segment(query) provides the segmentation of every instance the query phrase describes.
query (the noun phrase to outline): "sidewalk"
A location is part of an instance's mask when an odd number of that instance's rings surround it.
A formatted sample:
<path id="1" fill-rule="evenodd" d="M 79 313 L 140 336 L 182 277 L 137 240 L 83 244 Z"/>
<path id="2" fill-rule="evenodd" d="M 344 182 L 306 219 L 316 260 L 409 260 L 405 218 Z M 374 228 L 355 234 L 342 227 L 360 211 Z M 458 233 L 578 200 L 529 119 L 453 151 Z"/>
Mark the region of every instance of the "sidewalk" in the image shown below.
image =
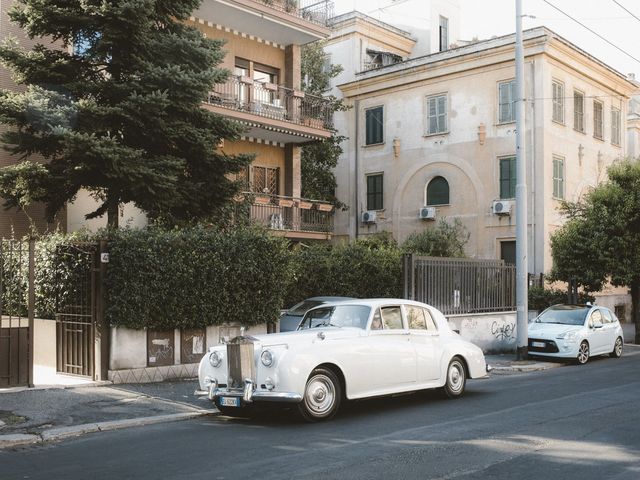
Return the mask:
<path id="1" fill-rule="evenodd" d="M 10 447 L 58 440 L 87 433 L 187 419 L 217 412 L 206 399 L 198 399 L 192 395 L 198 384 L 195 379 L 189 381 L 139 385 L 113 385 L 96 384 L 89 386 L 34 388 L 0 389 L 0 449 Z"/>
<path id="2" fill-rule="evenodd" d="M 534 359 L 517 361 L 515 354 L 500 354 L 496 355 L 485 355 L 485 360 L 493 369 L 491 374 L 497 375 L 501 375 L 517 373 L 523 373 L 550 369 L 559 367 L 566 365 L 566 361 L 559 360 L 554 359 L 544 360 L 538 358 Z"/>

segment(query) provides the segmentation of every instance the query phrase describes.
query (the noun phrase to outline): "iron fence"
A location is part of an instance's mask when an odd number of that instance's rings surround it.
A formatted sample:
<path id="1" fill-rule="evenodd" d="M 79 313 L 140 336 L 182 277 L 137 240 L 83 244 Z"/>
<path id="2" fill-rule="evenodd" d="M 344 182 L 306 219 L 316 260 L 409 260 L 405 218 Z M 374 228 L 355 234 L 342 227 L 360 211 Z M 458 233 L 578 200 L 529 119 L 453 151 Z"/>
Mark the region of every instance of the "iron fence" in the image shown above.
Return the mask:
<path id="1" fill-rule="evenodd" d="M 503 311 L 512 311 L 516 309 L 516 273 L 515 266 L 507 265 L 502 261 L 448 258 L 420 257 L 409 254 L 403 257 L 404 292 L 405 298 L 427 303 L 437 308 L 446 315 Z"/>
<path id="2" fill-rule="evenodd" d="M 332 111 L 328 100 L 274 84 L 259 82 L 245 76 L 230 76 L 227 82 L 215 85 L 214 91 L 209 94 L 207 103 L 229 109 L 251 113 L 263 117 L 317 128 L 328 129 L 332 128 Z"/>
<path id="3" fill-rule="evenodd" d="M 334 5 L 333 1 L 323 0 L 253 0 L 271 7 L 279 11 L 285 12 L 319 25 L 327 26 L 329 18 L 333 17 Z"/>
<path id="4" fill-rule="evenodd" d="M 299 232 L 314 232 L 331 233 L 333 229 L 333 205 L 325 202 L 314 201 L 291 197 L 263 194 L 258 194 L 246 192 L 244 196 L 244 201 L 237 204 L 236 209 L 236 219 L 262 225 L 272 230 L 277 230 Z"/>

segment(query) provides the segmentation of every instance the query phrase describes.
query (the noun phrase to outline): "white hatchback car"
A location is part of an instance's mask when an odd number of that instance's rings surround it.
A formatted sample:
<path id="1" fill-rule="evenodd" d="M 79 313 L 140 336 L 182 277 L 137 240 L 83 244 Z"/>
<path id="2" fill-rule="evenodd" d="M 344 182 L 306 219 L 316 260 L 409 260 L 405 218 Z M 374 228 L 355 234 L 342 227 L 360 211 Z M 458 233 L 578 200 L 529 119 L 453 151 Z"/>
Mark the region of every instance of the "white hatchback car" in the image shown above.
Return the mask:
<path id="1" fill-rule="evenodd" d="M 590 356 L 608 354 L 615 358 L 622 356 L 624 341 L 623 330 L 616 316 L 606 307 L 591 305 L 555 305 L 544 310 L 529 326 L 528 350 L 530 354 L 575 359 L 578 364 L 584 364 L 588 362 Z"/>
<path id="2" fill-rule="evenodd" d="M 466 379 L 485 377 L 489 369 L 480 348 L 464 340 L 451 330 L 444 315 L 434 307 L 413 301 L 397 299 L 354 300 L 324 304 L 307 311 L 298 331 L 252 337 L 240 336 L 223 345 L 212 347 L 199 364 L 199 395 L 206 395 L 224 415 L 244 416 L 254 403 L 266 402 L 291 403 L 307 421 L 328 420 L 336 413 L 343 399 L 358 399 L 440 387 L 448 397 L 458 397 L 464 394 Z"/>

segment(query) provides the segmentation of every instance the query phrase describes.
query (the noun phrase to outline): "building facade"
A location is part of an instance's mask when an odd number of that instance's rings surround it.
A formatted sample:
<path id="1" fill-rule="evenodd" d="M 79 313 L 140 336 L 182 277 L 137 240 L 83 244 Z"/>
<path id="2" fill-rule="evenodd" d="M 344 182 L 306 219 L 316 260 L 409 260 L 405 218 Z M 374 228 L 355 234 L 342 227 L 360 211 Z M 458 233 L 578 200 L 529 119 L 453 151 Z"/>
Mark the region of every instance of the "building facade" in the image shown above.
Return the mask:
<path id="1" fill-rule="evenodd" d="M 336 235 L 351 238 L 389 230 L 400 243 L 412 233 L 433 227 L 437 219 L 459 219 L 471 234 L 466 250 L 469 257 L 515 260 L 515 183 L 514 34 L 441 51 L 374 69 L 363 68 L 339 88 L 351 109 L 337 121 L 349 139 L 336 173 L 339 183 L 338 198 L 350 200 L 350 212 L 337 214 Z M 576 200 L 593 186 L 605 179 L 607 165 L 627 155 L 625 144 L 627 105 L 636 85 L 618 72 L 546 28 L 541 27 L 525 32 L 526 150 L 528 199 L 528 272 L 545 273 L 552 268 L 549 237 L 564 221 L 558 210 L 562 200 Z"/>
<path id="2" fill-rule="evenodd" d="M 224 141 L 218 148 L 230 155 L 245 153 L 255 154 L 255 161 L 240 179 L 246 184 L 245 196 L 251 203 L 249 214 L 252 221 L 265 225 L 277 234 L 296 239 L 326 239 L 332 234 L 332 204 L 301 199 L 300 149 L 303 144 L 327 138 L 331 135 L 332 119 L 326 100 L 301 92 L 301 45 L 329 37 L 330 31 L 326 24 L 332 13 L 333 4 L 325 0 L 205 0 L 188 22 L 208 37 L 225 40 L 226 56 L 221 66 L 232 73 L 226 83 L 216 85 L 202 107 L 243 125 L 246 130 L 239 141 Z M 84 216 L 95 209 L 96 202 L 86 191 L 80 191 L 75 200 L 67 205 L 61 229 L 71 231 L 86 228 L 93 230 L 106 226 L 106 217 L 87 221 Z M 132 205 L 123 205 L 120 210 L 120 225 L 137 227 L 146 225 L 145 215 Z M 3 7 L 3 28 L 8 20 Z M 21 34 L 17 26 L 11 26 L 17 35 Z M 7 75 L 2 74 L 0 81 L 5 82 Z"/>

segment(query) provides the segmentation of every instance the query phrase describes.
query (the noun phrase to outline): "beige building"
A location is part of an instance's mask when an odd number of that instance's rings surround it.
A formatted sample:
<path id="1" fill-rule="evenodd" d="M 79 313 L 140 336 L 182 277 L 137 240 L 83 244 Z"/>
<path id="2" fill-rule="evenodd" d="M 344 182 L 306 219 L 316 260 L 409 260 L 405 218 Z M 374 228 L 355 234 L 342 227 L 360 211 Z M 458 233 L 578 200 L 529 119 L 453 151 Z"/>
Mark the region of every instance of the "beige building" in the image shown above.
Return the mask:
<path id="1" fill-rule="evenodd" d="M 352 238 L 389 230 L 400 243 L 411 233 L 434 227 L 436 219 L 459 219 L 471 233 L 466 254 L 478 258 L 502 258 L 511 263 L 515 258 L 515 187 L 514 34 L 369 69 L 364 64 L 338 88 L 352 109 L 335 120 L 342 134 L 349 138 L 336 172 L 339 184 L 337 196 L 351 205 L 349 212 L 337 214 L 335 235 Z M 576 200 L 591 187 L 604 179 L 607 165 L 627 154 L 625 144 L 627 104 L 637 86 L 623 75 L 544 27 L 525 31 L 526 151 L 528 194 L 529 273 L 548 272 L 551 267 L 549 236 L 564 222 L 558 210 L 561 200 Z M 371 27 L 357 27 L 359 17 L 351 28 L 344 22 L 330 43 L 329 52 L 341 51 L 343 46 L 368 41 L 363 33 L 385 28 L 390 45 L 387 51 L 404 57 L 411 35 L 373 21 Z"/>
<path id="2" fill-rule="evenodd" d="M 334 5 L 329 1 L 294 0 L 205 0 L 189 21 L 209 38 L 224 39 L 226 55 L 221 66 L 232 72 L 227 82 L 216 86 L 204 103 L 203 107 L 243 125 L 246 131 L 239 141 L 226 141 L 218 147 L 227 154 L 253 153 L 256 159 L 240 179 L 246 182 L 245 196 L 252 199 L 249 215 L 252 221 L 265 225 L 276 234 L 295 239 L 325 239 L 330 237 L 332 229 L 332 205 L 300 198 L 301 190 L 300 151 L 304 143 L 329 137 L 332 119 L 324 99 L 303 94 L 301 90 L 301 44 L 328 38 L 330 31 L 326 24 Z M 70 230 L 86 225 L 82 218 L 91 202 L 86 196 L 68 207 Z M 121 224 L 139 226 L 145 223 L 144 216 L 131 205 L 121 209 Z M 91 228 L 102 226 L 107 220 L 100 219 L 91 224 Z"/>
<path id="3" fill-rule="evenodd" d="M 225 84 L 217 85 L 205 101 L 203 107 L 245 126 L 245 133 L 239 141 L 226 142 L 218 147 L 227 154 L 252 153 L 257 157 L 241 179 L 246 181 L 246 194 L 253 202 L 249 213 L 251 220 L 265 225 L 278 234 L 294 239 L 327 239 L 332 231 L 332 205 L 300 198 L 301 190 L 300 152 L 303 143 L 325 139 L 331 135 L 332 117 L 324 99 L 304 94 L 301 90 L 301 45 L 326 38 L 331 34 L 326 22 L 332 13 L 333 3 L 326 0 L 205 0 L 189 21 L 207 36 L 226 40 L 226 56 L 221 66 L 230 70 L 231 75 Z M 62 228 L 71 231 L 86 227 L 93 230 L 106 226 L 106 217 L 87 221 L 84 216 L 95 209 L 96 203 L 87 192 L 81 191 L 74 202 L 67 206 Z M 146 224 L 145 215 L 130 204 L 120 209 L 120 225 L 141 226 Z M 3 8 L 3 29 L 7 19 Z"/>

